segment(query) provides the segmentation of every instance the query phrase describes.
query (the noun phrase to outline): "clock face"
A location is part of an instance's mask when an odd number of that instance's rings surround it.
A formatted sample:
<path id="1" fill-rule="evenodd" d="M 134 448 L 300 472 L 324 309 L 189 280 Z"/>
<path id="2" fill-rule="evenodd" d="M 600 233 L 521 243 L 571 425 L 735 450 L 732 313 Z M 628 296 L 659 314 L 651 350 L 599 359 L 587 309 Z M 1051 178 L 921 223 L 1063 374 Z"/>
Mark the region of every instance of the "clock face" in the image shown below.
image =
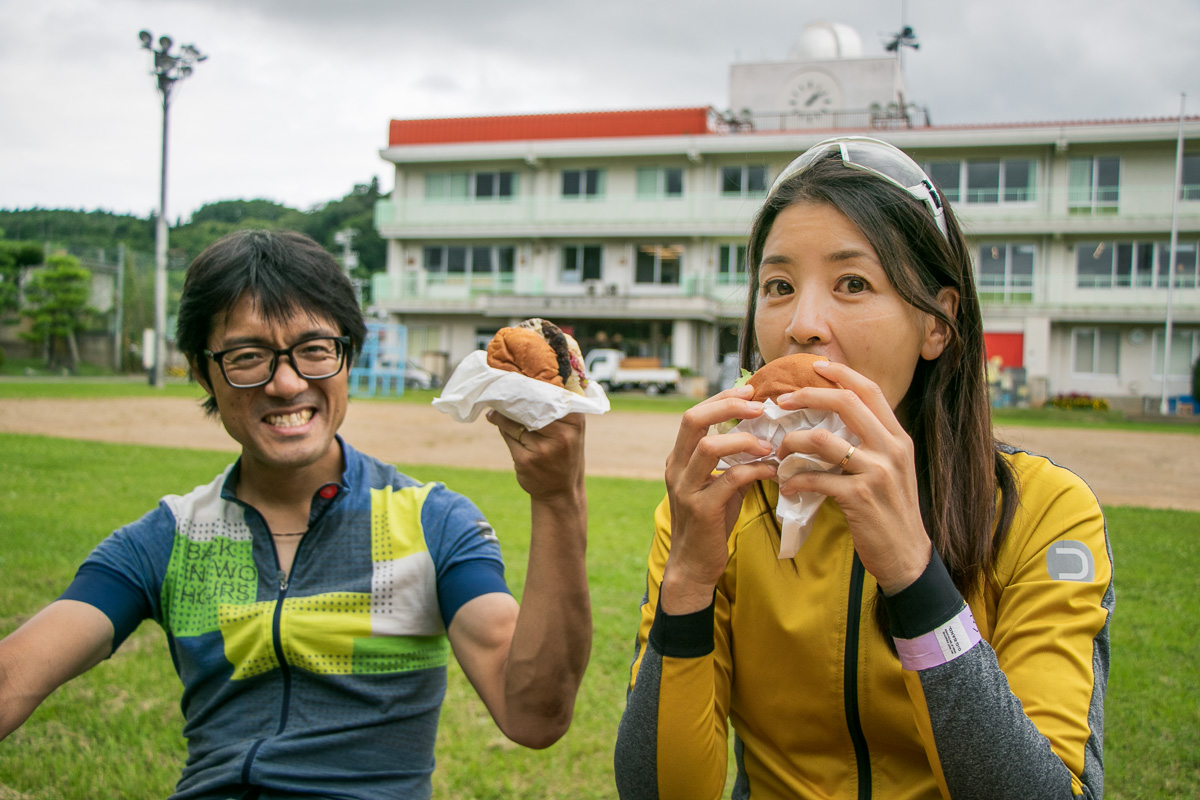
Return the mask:
<path id="1" fill-rule="evenodd" d="M 789 83 L 785 96 L 785 110 L 803 115 L 812 115 L 827 114 L 841 107 L 841 91 L 836 81 L 826 73 L 813 71 L 799 74 Z"/>

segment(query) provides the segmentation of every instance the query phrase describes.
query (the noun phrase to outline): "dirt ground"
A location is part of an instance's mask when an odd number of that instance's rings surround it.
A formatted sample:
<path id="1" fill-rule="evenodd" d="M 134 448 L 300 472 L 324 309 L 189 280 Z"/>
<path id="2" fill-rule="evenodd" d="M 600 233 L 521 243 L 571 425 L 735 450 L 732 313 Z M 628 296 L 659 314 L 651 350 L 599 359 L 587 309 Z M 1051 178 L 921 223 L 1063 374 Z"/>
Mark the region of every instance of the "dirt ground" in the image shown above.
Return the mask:
<path id="1" fill-rule="evenodd" d="M 1010 427 L 998 431 L 1001 438 L 1013 445 L 1045 455 L 1086 479 L 1104 505 L 1130 505 L 1200 511 L 1200 437 L 1186 433 L 1151 433 Z M 206 420 L 195 401 L 176 398 L 130 398 L 115 400 L 0 400 L 0 431 L 103 441 L 235 451 L 235 445 L 217 422 Z M 504 469 L 512 463 L 494 427 L 481 418 L 470 424 L 458 423 L 429 406 L 352 402 L 341 433 L 357 448 L 390 462 Z M 588 418 L 587 455 L 589 474 L 660 480 L 665 457 L 675 438 L 677 419 L 668 414 L 617 412 Z"/>

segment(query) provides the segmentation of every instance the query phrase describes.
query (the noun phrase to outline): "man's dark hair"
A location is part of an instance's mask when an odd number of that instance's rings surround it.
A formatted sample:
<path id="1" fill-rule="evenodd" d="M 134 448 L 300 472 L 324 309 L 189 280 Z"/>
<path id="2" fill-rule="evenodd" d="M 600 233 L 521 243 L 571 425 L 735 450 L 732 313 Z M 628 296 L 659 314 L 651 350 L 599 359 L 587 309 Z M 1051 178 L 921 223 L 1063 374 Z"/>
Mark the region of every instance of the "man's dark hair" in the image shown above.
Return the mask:
<path id="1" fill-rule="evenodd" d="M 262 317 L 272 323 L 283 323 L 298 312 L 330 318 L 351 341 L 344 368 L 348 370 L 366 335 L 366 326 L 353 288 L 347 276 L 334 258 L 310 237 L 291 231 L 245 230 L 227 235 L 204 250 L 188 267 L 179 307 L 176 338 L 179 350 L 190 359 L 199 373 L 195 377 L 211 385 L 211 365 L 203 353 L 214 325 L 221 315 L 227 316 L 244 295 L 253 298 Z M 217 406 L 211 395 L 203 405 L 207 414 L 216 414 Z"/>

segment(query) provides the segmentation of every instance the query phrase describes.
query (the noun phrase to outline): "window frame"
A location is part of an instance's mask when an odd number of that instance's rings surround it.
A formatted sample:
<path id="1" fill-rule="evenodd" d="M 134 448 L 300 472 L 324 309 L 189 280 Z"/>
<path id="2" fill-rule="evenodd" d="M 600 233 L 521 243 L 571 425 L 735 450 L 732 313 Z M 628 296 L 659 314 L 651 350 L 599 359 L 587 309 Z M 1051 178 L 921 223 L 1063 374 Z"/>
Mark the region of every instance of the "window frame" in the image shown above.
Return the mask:
<path id="1" fill-rule="evenodd" d="M 437 171 L 424 173 L 425 201 L 440 203 L 447 202 L 508 202 L 513 200 L 519 195 L 519 174 L 513 170 L 480 170 L 476 171 Z M 479 194 L 480 182 L 490 180 L 495 189 L 489 194 Z M 463 184 L 462 193 L 455 193 L 454 188 L 455 179 L 461 180 Z M 438 192 L 430 191 L 438 182 L 447 184 Z M 442 193 L 446 188 L 451 191 Z"/>
<path id="2" fill-rule="evenodd" d="M 1002 294 L 1006 302 L 1014 295 L 1028 295 L 1032 299 L 1035 283 L 1039 253 L 1037 245 L 1031 242 L 1015 241 L 982 241 L 977 245 L 976 272 L 975 276 L 980 296 L 991 294 Z M 987 281 L 984 274 L 984 252 L 986 248 L 993 251 L 1003 247 L 1003 272 L 1000 283 Z M 1023 272 L 1018 275 L 1014 270 L 1014 266 L 1016 251 L 1026 248 L 1031 254 L 1031 262 L 1028 274 Z"/>
<path id="3" fill-rule="evenodd" d="M 598 282 L 603 280 L 603 273 L 604 249 L 602 245 L 591 243 L 573 243 L 560 246 L 559 283 L 567 285 L 582 285 L 594 281 Z M 589 277 L 588 253 L 595 252 L 596 258 L 596 272 L 594 276 Z M 575 267 L 568 269 L 568 251 L 574 251 Z"/>
<path id="4" fill-rule="evenodd" d="M 642 200 L 673 200 L 682 198 L 685 191 L 685 171 L 683 167 L 654 166 L 640 166 L 635 168 L 635 198 Z M 667 173 L 678 173 L 678 191 L 671 192 Z M 654 190 L 643 191 L 643 176 L 654 175 Z"/>
<path id="5" fill-rule="evenodd" d="M 715 282 L 719 285 L 734 285 L 745 284 L 748 279 L 748 273 L 745 262 L 747 248 L 745 244 L 729 243 L 718 244 L 716 263 L 717 269 Z"/>
<path id="6" fill-rule="evenodd" d="M 924 162 L 922 166 L 948 203 L 974 206 L 1027 205 L 1036 202 L 1038 194 L 1037 180 L 1038 174 L 1038 159 L 1030 157 L 1014 158 L 966 159 L 931 159 Z M 995 164 L 996 176 L 995 186 L 989 185 L 976 189 L 971 179 L 972 167 L 980 168 Z M 1028 179 L 1020 188 L 1010 186 L 1010 170 L 1017 164 L 1027 165 Z M 951 165 L 955 166 L 957 175 L 953 186 L 947 187 L 945 179 Z M 983 192 L 988 192 L 988 199 L 980 199 Z M 1014 192 L 1021 192 L 1022 196 L 1014 197 Z M 943 173 L 940 180 L 937 173 Z"/>
<path id="7" fill-rule="evenodd" d="M 1176 339 L 1191 337 L 1190 348 L 1186 361 L 1186 365 L 1183 373 L 1170 373 L 1165 376 L 1169 380 L 1189 380 L 1196 361 L 1200 356 L 1200 328 L 1182 327 L 1172 329 L 1172 353 L 1173 361 L 1176 354 Z M 1152 332 L 1150 364 L 1151 378 L 1162 381 L 1163 376 L 1163 367 L 1160 361 L 1164 356 L 1165 327 L 1155 327 Z"/>
<path id="8" fill-rule="evenodd" d="M 462 279 L 486 278 L 503 281 L 511 280 L 515 273 L 516 255 L 516 248 L 512 245 L 494 243 L 443 243 L 422 245 L 422 272 L 428 276 L 437 276 L 443 279 L 455 278 Z M 481 251 L 486 251 L 487 261 L 487 268 L 477 269 L 475 263 Z M 461 268 L 451 268 L 453 257 L 461 257 Z M 431 257 L 437 253 L 437 269 L 431 269 Z"/>
<path id="9" fill-rule="evenodd" d="M 1080 326 L 1071 329 L 1070 368 L 1072 378 L 1118 378 L 1120 374 L 1121 346 L 1121 335 L 1118 329 L 1100 326 Z M 1091 370 L 1086 372 L 1079 370 L 1080 336 L 1086 333 L 1092 337 Z M 1104 357 L 1102 347 L 1105 339 L 1115 343 L 1115 363 L 1113 372 L 1100 372 L 1099 367 Z"/>
<path id="10" fill-rule="evenodd" d="M 634 246 L 634 284 L 638 286 L 653 286 L 676 287 L 681 285 L 683 273 L 684 247 L 680 244 L 639 244 Z M 662 281 L 663 273 L 664 254 L 674 254 L 675 268 L 674 280 L 666 282 Z M 653 271 L 653 280 L 642 280 L 642 256 L 652 249 L 654 259 L 651 267 Z"/>
<path id="11" fill-rule="evenodd" d="M 767 165 L 762 164 L 721 165 L 719 175 L 719 195 L 723 198 L 740 198 L 765 197 L 770 184 L 770 174 Z M 738 188 L 734 190 L 726 189 L 727 180 L 726 175 L 734 171 L 738 171 Z M 752 174 L 761 176 L 761 188 L 751 188 L 751 180 Z"/>
<path id="12" fill-rule="evenodd" d="M 564 200 L 577 201 L 586 201 L 602 199 L 605 195 L 606 183 L 606 168 L 590 167 L 564 169 L 560 170 L 560 195 Z M 578 180 L 578 188 L 576 192 L 568 193 L 567 188 L 568 175 L 573 176 Z M 591 184 L 589 191 L 589 180 Z"/>
<path id="13" fill-rule="evenodd" d="M 1067 197 L 1068 213 L 1077 214 L 1116 214 L 1120 205 L 1120 192 L 1123 174 L 1123 159 L 1119 156 L 1092 155 L 1071 157 L 1068 162 L 1068 192 Z M 1098 183 L 1102 167 L 1108 166 L 1115 161 L 1116 181 L 1111 185 Z M 1085 188 L 1082 181 L 1076 181 L 1077 176 L 1082 175 L 1082 168 L 1087 165 L 1088 182 Z M 1082 195 L 1086 188 L 1086 200 Z M 1103 196 L 1110 193 L 1111 197 Z"/>
<path id="14" fill-rule="evenodd" d="M 1126 240 L 1080 241 L 1075 244 L 1075 287 L 1081 289 L 1166 289 L 1170 279 L 1169 240 L 1153 239 Z M 1175 272 L 1175 289 L 1200 289 L 1200 240 L 1187 239 L 1177 242 L 1176 255 L 1177 264 L 1181 253 L 1191 254 L 1190 269 Z M 1102 248 L 1107 253 L 1108 271 L 1105 279 L 1100 272 L 1089 273 L 1091 281 L 1084 281 L 1080 271 L 1080 259 L 1089 251 L 1094 253 Z"/>
<path id="15" fill-rule="evenodd" d="M 1180 197 L 1184 202 L 1200 201 L 1200 153 L 1184 153 L 1181 176 Z"/>

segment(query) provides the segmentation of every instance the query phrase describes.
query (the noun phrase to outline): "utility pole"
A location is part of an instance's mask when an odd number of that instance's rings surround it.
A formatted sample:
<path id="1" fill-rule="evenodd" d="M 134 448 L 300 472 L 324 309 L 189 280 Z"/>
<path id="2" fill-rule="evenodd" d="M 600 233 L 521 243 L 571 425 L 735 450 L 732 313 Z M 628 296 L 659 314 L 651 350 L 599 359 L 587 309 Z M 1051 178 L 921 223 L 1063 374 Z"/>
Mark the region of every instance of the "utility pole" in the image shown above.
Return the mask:
<path id="1" fill-rule="evenodd" d="M 1169 251 L 1166 315 L 1164 338 L 1162 386 L 1160 409 L 1160 414 L 1166 416 L 1169 410 L 1169 400 L 1168 381 L 1173 331 L 1173 292 L 1175 280 L 1175 266 L 1177 251 L 1179 220 L 1179 208 L 1182 184 L 1182 167 L 1184 151 L 1185 94 L 1181 93 L 1180 100 L 1179 125 L 1178 129 L 1171 233 Z"/>
<path id="2" fill-rule="evenodd" d="M 167 266 L 168 232 L 166 203 L 167 191 L 167 151 L 169 110 L 172 91 L 177 83 L 191 75 L 192 65 L 206 59 L 194 45 L 188 44 L 181 47 L 179 55 L 171 55 L 172 39 L 168 36 L 159 37 L 157 50 L 153 45 L 153 37 L 149 31 L 143 30 L 138 34 L 142 47 L 154 54 L 154 68 L 151 73 L 157 80 L 157 88 L 161 96 L 163 112 L 162 123 L 160 197 L 156 233 L 155 306 L 155 352 L 149 378 L 149 385 L 162 388 L 165 378 L 166 344 Z"/>
<path id="3" fill-rule="evenodd" d="M 121 374 L 124 358 L 123 335 L 124 311 L 125 243 L 120 241 L 117 250 L 117 268 L 114 293 L 115 309 L 114 321 L 113 360 L 114 372 Z"/>

